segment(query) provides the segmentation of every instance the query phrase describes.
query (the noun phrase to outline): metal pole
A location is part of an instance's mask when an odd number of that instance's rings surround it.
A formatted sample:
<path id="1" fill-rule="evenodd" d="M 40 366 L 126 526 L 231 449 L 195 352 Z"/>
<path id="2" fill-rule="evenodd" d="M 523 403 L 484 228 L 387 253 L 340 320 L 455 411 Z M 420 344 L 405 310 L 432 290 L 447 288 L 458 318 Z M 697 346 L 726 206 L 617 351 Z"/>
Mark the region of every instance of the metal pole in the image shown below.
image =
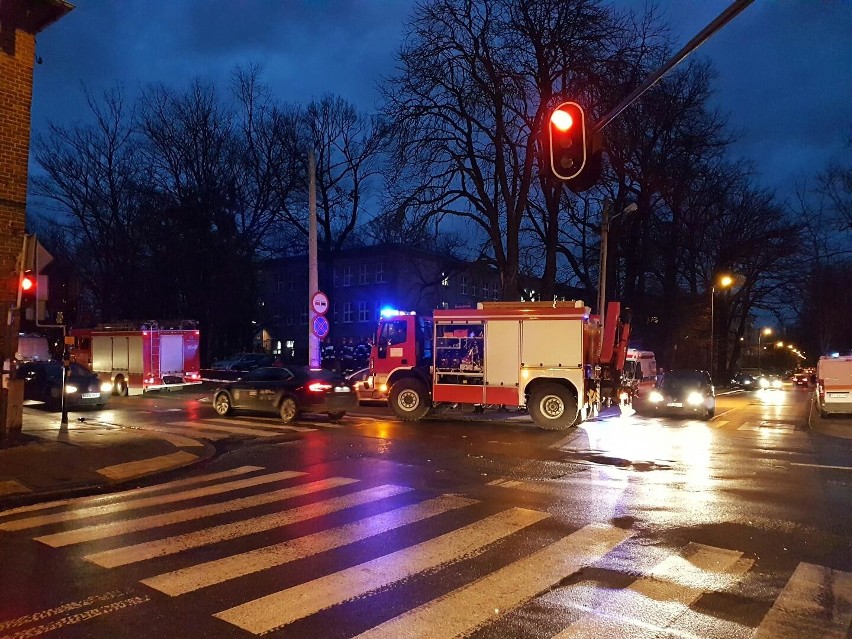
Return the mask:
<path id="1" fill-rule="evenodd" d="M 761 345 L 762 329 L 761 329 L 758 334 L 758 358 L 757 356 L 758 369 L 760 369 L 761 363 Z"/>
<path id="2" fill-rule="evenodd" d="M 709 370 L 711 378 L 714 378 L 713 368 L 714 360 L 714 307 L 715 285 L 711 286 L 710 310 L 711 312 L 710 342 L 709 365 Z"/>
<path id="3" fill-rule="evenodd" d="M 636 89 L 596 123 L 593 129 L 594 134 L 601 130 L 668 72 L 687 57 L 691 53 L 746 8 L 754 0 L 736 0 L 715 19 L 693 38 L 661 68 L 650 76 Z"/>
<path id="4" fill-rule="evenodd" d="M 605 199 L 603 204 L 600 233 L 601 239 L 599 277 L 598 302 L 597 306 L 600 317 L 601 326 L 603 326 L 604 320 L 606 297 L 607 254 L 608 248 L 608 244 L 609 218 L 611 203 L 609 199 Z"/>
<path id="5" fill-rule="evenodd" d="M 312 301 L 314 296 L 318 291 L 317 227 L 315 162 L 313 148 L 309 152 L 309 234 L 309 284 L 308 297 L 309 319 L 308 325 L 309 349 L 309 367 L 317 369 L 321 367 L 320 341 L 313 329 L 314 320 L 317 314 L 313 309 Z"/>

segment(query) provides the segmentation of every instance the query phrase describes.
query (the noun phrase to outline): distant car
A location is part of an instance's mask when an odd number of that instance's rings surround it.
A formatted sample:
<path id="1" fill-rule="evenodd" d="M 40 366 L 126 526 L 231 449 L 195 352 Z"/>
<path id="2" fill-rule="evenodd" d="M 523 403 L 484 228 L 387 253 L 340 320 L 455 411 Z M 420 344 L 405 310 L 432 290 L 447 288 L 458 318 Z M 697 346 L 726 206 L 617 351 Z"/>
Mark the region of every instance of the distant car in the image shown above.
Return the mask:
<path id="1" fill-rule="evenodd" d="M 779 375 L 773 374 L 763 374 L 758 380 L 758 388 L 766 390 L 780 390 L 783 386 L 783 380 Z"/>
<path id="2" fill-rule="evenodd" d="M 808 387 L 812 384 L 816 385 L 816 376 L 814 371 L 806 368 L 805 370 L 794 373 L 792 379 L 794 386 L 801 387 Z"/>
<path id="3" fill-rule="evenodd" d="M 759 380 L 761 376 L 761 373 L 743 372 L 742 371 L 735 374 L 732 379 L 732 386 L 749 390 L 759 388 Z"/>
<path id="4" fill-rule="evenodd" d="M 44 402 L 50 410 L 59 410 L 61 406 L 62 374 L 63 364 L 57 360 L 33 361 L 22 363 L 17 370 L 17 378 L 24 380 L 24 400 Z M 72 362 L 65 378 L 65 399 L 67 408 L 77 408 L 89 406 L 103 407 L 109 399 L 112 391 L 112 382 L 103 382 L 89 369 L 80 363 Z"/>
<path id="5" fill-rule="evenodd" d="M 214 392 L 213 403 L 216 412 L 221 416 L 228 416 L 235 410 L 246 410 L 278 414 L 285 423 L 293 422 L 302 412 L 325 413 L 332 419 L 341 419 L 348 411 L 357 407 L 357 396 L 350 383 L 340 375 L 324 370 L 312 370 L 304 366 L 281 366 L 277 367 L 259 367 L 248 373 L 239 380 L 223 385 Z"/>
<path id="6" fill-rule="evenodd" d="M 249 371 L 261 366 L 272 365 L 274 357 L 261 353 L 238 353 L 225 360 L 214 361 L 211 367 L 216 370 Z"/>
<path id="7" fill-rule="evenodd" d="M 370 368 L 363 368 L 348 375 L 346 379 L 350 382 L 355 390 L 360 404 L 375 403 L 380 403 L 387 404 L 387 392 L 383 393 L 374 387 L 370 378 Z"/>
<path id="8" fill-rule="evenodd" d="M 667 372 L 662 379 L 648 395 L 648 401 L 656 413 L 696 414 L 703 419 L 709 419 L 715 415 L 716 404 L 714 386 L 708 373 L 704 371 L 692 370 L 676 370 Z"/>

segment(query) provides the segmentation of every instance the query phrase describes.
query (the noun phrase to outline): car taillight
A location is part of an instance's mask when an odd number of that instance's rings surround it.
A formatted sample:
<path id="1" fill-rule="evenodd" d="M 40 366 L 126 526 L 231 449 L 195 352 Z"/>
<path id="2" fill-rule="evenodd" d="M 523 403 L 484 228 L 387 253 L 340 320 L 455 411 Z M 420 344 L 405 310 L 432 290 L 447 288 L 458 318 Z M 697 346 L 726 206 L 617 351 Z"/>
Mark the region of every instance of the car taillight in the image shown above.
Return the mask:
<path id="1" fill-rule="evenodd" d="M 308 389 L 313 392 L 320 392 L 328 390 L 332 388 L 332 385 L 327 383 L 321 382 L 313 382 L 308 385 Z"/>

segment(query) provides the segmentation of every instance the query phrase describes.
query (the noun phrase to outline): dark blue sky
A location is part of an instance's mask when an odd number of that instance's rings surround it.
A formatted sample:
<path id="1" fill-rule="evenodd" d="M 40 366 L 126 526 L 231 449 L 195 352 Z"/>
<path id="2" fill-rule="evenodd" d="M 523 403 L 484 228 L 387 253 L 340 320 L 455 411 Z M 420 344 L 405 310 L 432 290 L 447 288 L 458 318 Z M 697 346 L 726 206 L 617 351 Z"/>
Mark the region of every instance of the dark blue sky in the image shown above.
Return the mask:
<path id="1" fill-rule="evenodd" d="M 211 80 L 223 87 L 235 65 L 258 62 L 264 65 L 264 78 L 282 100 L 304 102 L 332 91 L 369 110 L 377 99 L 376 82 L 393 71 L 394 57 L 414 2 L 406 0 L 77 0 L 77 8 L 39 36 L 37 51 L 44 63 L 35 68 L 33 132 L 44 131 L 49 120 L 64 124 L 88 117 L 81 87 L 83 83 L 96 95 L 120 81 L 132 96 L 146 83 L 161 82 L 183 87 L 193 76 Z M 852 129 L 852 0 L 757 0 L 694 54 L 712 59 L 719 73 L 715 105 L 729 114 L 731 127 L 743 134 L 735 152 L 754 160 L 765 184 L 788 196 L 795 178 L 812 174 L 833 158 L 850 157 L 852 150 L 842 146 Z M 730 0 L 679 0 L 659 3 L 681 46 L 730 4 Z M 642 8 L 644 0 L 612 0 L 620 8 Z"/>

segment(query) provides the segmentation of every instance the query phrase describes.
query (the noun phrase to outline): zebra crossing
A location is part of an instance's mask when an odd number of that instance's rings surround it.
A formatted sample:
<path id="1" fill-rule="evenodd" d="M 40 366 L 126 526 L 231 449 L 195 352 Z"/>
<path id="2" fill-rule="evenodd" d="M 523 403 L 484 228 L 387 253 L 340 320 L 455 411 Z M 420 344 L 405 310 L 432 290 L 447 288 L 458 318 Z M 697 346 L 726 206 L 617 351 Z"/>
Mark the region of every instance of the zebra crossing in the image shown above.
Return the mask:
<path id="1" fill-rule="evenodd" d="M 266 438 L 277 437 L 290 433 L 306 433 L 326 429 L 341 429 L 345 427 L 343 424 L 330 421 L 301 421 L 297 424 L 285 424 L 276 418 L 254 417 L 256 418 L 211 418 L 189 421 L 180 421 L 168 422 L 156 426 L 156 431 L 177 437 L 184 437 L 206 439 L 210 441 L 218 441 L 236 436 Z"/>
<path id="2" fill-rule="evenodd" d="M 402 612 L 394 610 L 365 629 L 355 621 L 352 633 L 368 639 L 411 637 L 435 639 L 464 636 L 493 625 L 518 623 L 511 615 L 550 596 L 561 609 L 560 624 L 544 634 L 554 639 L 605 637 L 692 637 L 673 625 L 685 615 L 707 615 L 693 608 L 705 594 L 729 592 L 755 568 L 755 558 L 733 549 L 688 542 L 648 568 L 616 588 L 583 573 L 588 569 L 617 571 L 635 540 L 633 530 L 595 521 L 566 534 L 548 512 L 504 504 L 492 504 L 458 494 L 431 494 L 395 483 L 370 484 L 354 477 L 332 476 L 316 477 L 300 471 L 270 472 L 260 466 L 243 466 L 119 494 L 66 500 L 0 512 L 0 535 L 24 535 L 39 547 L 70 554 L 71 559 L 104 571 L 125 571 L 128 588 L 11 619 L 0 618 L 0 638 L 40 636 L 42 630 L 109 616 L 113 611 L 186 599 L 197 593 L 216 591 L 208 619 L 213 623 L 255 635 L 279 632 L 324 614 L 439 575 L 447 583 Z M 846 637 L 852 622 L 852 573 L 800 562 L 758 624 L 715 619 L 726 626 L 726 636 L 747 638 Z M 282 588 L 274 581 L 255 579 L 298 561 L 303 568 L 327 553 L 342 552 L 359 545 L 356 562 L 325 570 L 299 569 Z M 517 488 L 516 481 L 489 482 L 493 488 Z M 282 528 L 309 524 L 296 536 Z M 261 506 L 275 506 L 274 512 L 258 513 Z M 221 524 L 223 514 L 234 518 Z"/>

